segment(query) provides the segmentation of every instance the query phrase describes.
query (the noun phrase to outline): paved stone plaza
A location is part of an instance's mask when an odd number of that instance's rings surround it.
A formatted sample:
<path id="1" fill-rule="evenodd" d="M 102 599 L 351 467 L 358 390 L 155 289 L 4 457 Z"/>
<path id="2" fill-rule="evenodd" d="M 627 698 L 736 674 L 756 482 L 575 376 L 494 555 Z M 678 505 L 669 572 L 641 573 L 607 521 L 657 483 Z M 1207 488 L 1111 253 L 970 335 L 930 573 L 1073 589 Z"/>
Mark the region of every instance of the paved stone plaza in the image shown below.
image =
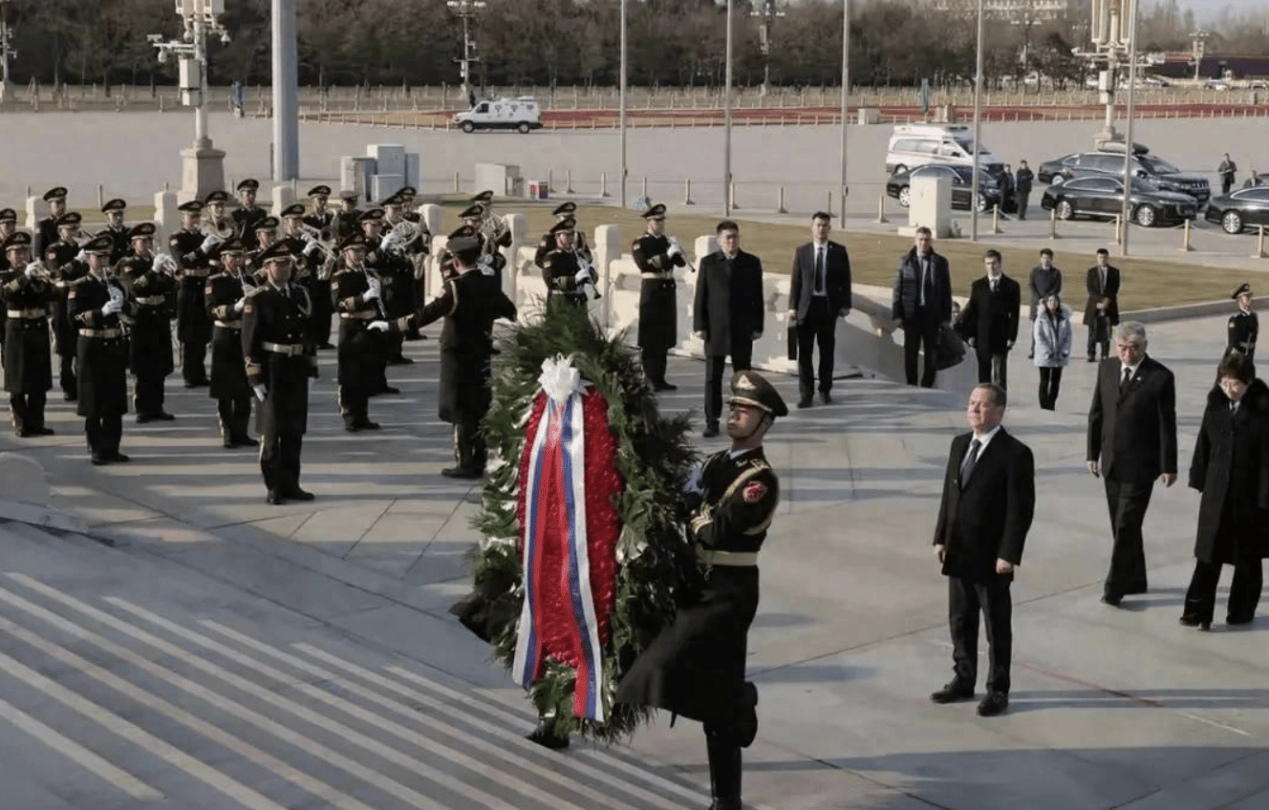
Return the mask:
<path id="1" fill-rule="evenodd" d="M 467 590 L 473 490 L 438 475 L 450 460 L 449 427 L 435 420 L 435 339 L 406 345 L 417 364 L 389 369 L 402 395 L 371 400 L 382 433 L 346 434 L 335 409 L 332 354 L 324 354 L 305 446 L 303 484 L 319 496 L 314 503 L 267 506 L 253 453 L 221 449 L 211 400 L 168 381 L 173 423 L 124 427 L 129 465 L 89 466 L 79 419 L 59 400 L 49 408 L 56 436 L 34 442 L 0 436 L 0 448 L 19 450 L 44 465 L 58 506 L 117 546 L 10 522 L 0 534 L 0 806 L 16 810 L 277 808 L 484 809 L 703 808 L 708 802 L 704 746 L 698 723 L 660 721 L 624 747 L 548 753 L 520 739 L 534 724 L 527 703 L 445 608 Z M 1216 317 L 1151 325 L 1151 353 L 1178 373 L 1181 484 L 1155 493 L 1147 521 L 1151 592 L 1116 611 L 1097 602 L 1110 544 L 1102 485 L 1083 472 L 1085 417 L 1094 367 L 1078 357 L 1066 374 L 1056 414 L 1036 408 L 1035 370 L 1015 351 L 1007 427 L 1036 450 L 1038 511 L 1015 587 L 1015 658 L 1011 713 L 999 719 L 979 719 L 972 704 L 935 707 L 926 697 L 951 675 L 945 588 L 929 546 L 948 443 L 963 426 L 964 392 L 925 391 L 859 378 L 839 381 L 834 402 L 778 422 L 767 453 L 781 476 L 782 505 L 763 554 L 763 596 L 751 643 L 750 671 L 761 691 L 759 740 L 746 754 L 746 798 L 770 809 L 954 810 L 1249 810 L 1269 806 L 1269 698 L 1264 617 L 1246 629 L 1199 633 L 1176 624 L 1189 571 L 1199 495 L 1183 487 L 1202 405 L 1223 341 L 1224 319 Z M 703 365 L 681 358 L 670 369 L 679 390 L 662 401 L 672 412 L 699 407 Z M 797 381 L 782 376 L 778 386 L 793 399 Z"/>

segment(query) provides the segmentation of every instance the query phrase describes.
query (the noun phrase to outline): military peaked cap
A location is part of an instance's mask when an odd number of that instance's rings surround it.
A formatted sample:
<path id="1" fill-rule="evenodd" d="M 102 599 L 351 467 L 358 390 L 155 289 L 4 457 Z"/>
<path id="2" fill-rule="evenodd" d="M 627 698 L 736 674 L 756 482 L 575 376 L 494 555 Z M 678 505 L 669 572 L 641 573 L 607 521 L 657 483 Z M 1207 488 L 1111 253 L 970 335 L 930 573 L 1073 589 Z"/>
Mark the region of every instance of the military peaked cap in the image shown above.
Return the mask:
<path id="1" fill-rule="evenodd" d="M 3 250 L 7 252 L 12 249 L 31 247 L 32 241 L 31 235 L 23 231 L 18 231 L 5 238 L 3 242 Z"/>
<path id="2" fill-rule="evenodd" d="M 1245 294 L 1252 294 L 1252 289 L 1250 283 L 1242 283 L 1235 291 L 1231 297 L 1232 299 L 1236 299 Z"/>
<path id="3" fill-rule="evenodd" d="M 788 409 L 778 391 L 759 374 L 751 370 L 737 372 L 733 379 L 731 388 L 732 392 L 730 402 L 756 407 L 775 417 L 782 417 L 788 415 Z"/>

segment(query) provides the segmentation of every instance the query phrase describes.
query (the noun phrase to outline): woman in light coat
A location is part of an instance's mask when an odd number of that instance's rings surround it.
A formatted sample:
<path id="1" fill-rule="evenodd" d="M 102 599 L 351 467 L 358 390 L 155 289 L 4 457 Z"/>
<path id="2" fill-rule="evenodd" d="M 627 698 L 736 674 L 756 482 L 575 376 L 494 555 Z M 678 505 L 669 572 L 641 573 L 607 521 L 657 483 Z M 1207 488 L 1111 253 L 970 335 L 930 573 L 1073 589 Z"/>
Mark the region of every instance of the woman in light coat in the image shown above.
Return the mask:
<path id="1" fill-rule="evenodd" d="M 1073 343 L 1071 310 L 1061 303 L 1059 294 L 1051 294 L 1042 300 L 1043 307 L 1033 325 L 1033 335 L 1035 346 L 1034 363 L 1039 370 L 1039 404 L 1042 409 L 1054 410 L 1063 369 L 1069 362 Z"/>

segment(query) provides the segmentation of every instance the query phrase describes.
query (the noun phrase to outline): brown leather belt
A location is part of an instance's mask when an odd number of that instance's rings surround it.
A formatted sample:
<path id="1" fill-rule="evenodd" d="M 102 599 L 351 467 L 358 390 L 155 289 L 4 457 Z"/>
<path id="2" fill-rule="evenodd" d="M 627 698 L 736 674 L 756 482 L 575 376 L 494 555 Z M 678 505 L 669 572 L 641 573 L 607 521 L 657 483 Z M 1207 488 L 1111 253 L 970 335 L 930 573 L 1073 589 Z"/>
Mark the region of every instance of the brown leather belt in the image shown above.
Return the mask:
<path id="1" fill-rule="evenodd" d="M 242 326 L 242 320 L 228 322 L 220 320 L 214 320 L 214 326 L 234 330 L 241 330 Z"/>
<path id="2" fill-rule="evenodd" d="M 86 337 L 106 339 L 119 338 L 123 336 L 123 330 L 118 328 L 108 329 L 100 329 L 81 328 L 78 335 Z"/>
<path id="3" fill-rule="evenodd" d="M 287 356 L 301 356 L 304 352 L 305 346 L 302 344 L 279 344 L 268 342 L 263 342 L 263 348 L 267 351 Z"/>
<path id="4" fill-rule="evenodd" d="M 374 320 L 379 318 L 378 312 L 372 311 L 360 311 L 358 312 L 341 312 L 339 317 L 347 319 L 370 320 Z"/>
<path id="5" fill-rule="evenodd" d="M 7 317 L 11 318 L 30 319 L 35 319 L 47 317 L 47 310 L 40 308 L 30 308 L 26 309 L 6 309 Z"/>
<path id="6" fill-rule="evenodd" d="M 758 563 L 758 552 L 734 552 L 711 550 L 697 546 L 696 551 L 697 562 L 707 566 L 755 567 Z"/>

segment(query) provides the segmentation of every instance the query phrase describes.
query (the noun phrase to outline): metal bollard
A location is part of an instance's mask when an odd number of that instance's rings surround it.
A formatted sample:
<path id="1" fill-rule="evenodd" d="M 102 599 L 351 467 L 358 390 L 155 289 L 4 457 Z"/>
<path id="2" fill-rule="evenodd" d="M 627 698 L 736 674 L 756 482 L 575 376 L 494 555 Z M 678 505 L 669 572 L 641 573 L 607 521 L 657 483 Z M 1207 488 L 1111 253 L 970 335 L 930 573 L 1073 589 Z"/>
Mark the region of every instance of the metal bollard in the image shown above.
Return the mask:
<path id="1" fill-rule="evenodd" d="M 684 205 L 694 205 L 694 202 L 691 198 L 691 178 L 685 178 L 685 190 Z M 30 196 L 29 191 L 27 196 Z"/>
<path id="2" fill-rule="evenodd" d="M 607 189 L 607 181 L 606 172 L 601 172 L 601 183 L 600 196 L 605 197 L 609 196 Z"/>
<path id="3" fill-rule="evenodd" d="M 890 222 L 885 215 L 885 204 L 886 196 L 884 192 L 879 195 L 878 202 L 878 213 L 876 221 L 879 224 L 884 224 Z"/>
<path id="4" fill-rule="evenodd" d="M 1115 243 L 1122 245 L 1123 241 L 1122 234 L 1123 236 L 1122 228 L 1123 224 L 1122 215 L 1117 214 L 1114 219 L 1115 231 Z"/>
<path id="5" fill-rule="evenodd" d="M 1191 252 L 1193 249 L 1191 245 L 1191 221 L 1187 219 L 1184 221 L 1183 244 L 1178 250 L 1180 252 Z"/>
<path id="6" fill-rule="evenodd" d="M 739 208 L 736 202 L 736 185 L 733 179 L 729 184 L 729 190 L 730 208 L 735 209 Z"/>
<path id="7" fill-rule="evenodd" d="M 784 197 L 785 191 L 782 185 L 778 190 L 778 199 L 776 213 L 783 214 L 787 213 L 784 203 Z"/>
<path id="8" fill-rule="evenodd" d="M 642 195 L 645 199 L 649 197 L 648 196 L 648 179 L 646 175 L 642 176 L 641 191 Z"/>
<path id="9" fill-rule="evenodd" d="M 565 193 L 570 194 L 575 193 L 573 189 L 571 178 L 571 169 L 566 169 L 565 187 Z"/>
<path id="10" fill-rule="evenodd" d="M 453 193 L 460 193 L 460 175 L 458 171 L 455 170 L 453 180 Z"/>
<path id="11" fill-rule="evenodd" d="M 1257 251 L 1251 258 L 1262 259 L 1269 258 L 1265 251 L 1265 226 L 1261 224 L 1258 228 Z"/>
<path id="12" fill-rule="evenodd" d="M 993 207 L 992 228 L 992 234 L 1002 234 L 1003 232 L 999 224 L 1000 210 L 999 203 Z"/>
<path id="13" fill-rule="evenodd" d="M 104 193 L 104 186 L 101 184 L 97 184 L 97 192 L 98 208 L 104 207 L 105 202 Z"/>
<path id="14" fill-rule="evenodd" d="M 833 210 L 832 206 L 833 198 L 833 194 L 830 190 L 827 194 L 827 205 L 826 212 L 832 217 Z"/>
<path id="15" fill-rule="evenodd" d="M 555 189 L 553 178 L 553 170 L 549 169 L 548 170 L 547 185 L 548 193 Z"/>
<path id="16" fill-rule="evenodd" d="M 1050 239 L 1056 239 L 1061 238 L 1057 232 L 1057 216 L 1056 209 L 1052 209 L 1050 213 L 1051 224 Z"/>

